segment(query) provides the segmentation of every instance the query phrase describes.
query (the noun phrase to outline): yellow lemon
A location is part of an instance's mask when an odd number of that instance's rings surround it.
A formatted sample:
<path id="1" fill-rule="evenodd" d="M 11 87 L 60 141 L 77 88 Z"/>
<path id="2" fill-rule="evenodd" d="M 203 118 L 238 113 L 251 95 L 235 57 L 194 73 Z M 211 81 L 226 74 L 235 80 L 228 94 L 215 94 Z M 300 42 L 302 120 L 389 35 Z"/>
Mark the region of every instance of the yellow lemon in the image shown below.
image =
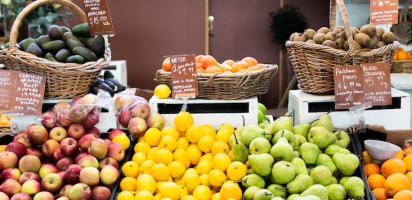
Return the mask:
<path id="1" fill-rule="evenodd" d="M 188 192 L 185 186 L 181 185 L 178 184 L 179 189 L 179 193 L 181 197 L 186 196 L 184 195 L 188 195 Z"/>
<path id="2" fill-rule="evenodd" d="M 142 152 L 147 155 L 147 153 L 151 148 L 151 147 L 148 143 L 144 142 L 139 142 L 135 145 L 134 150 L 135 154 L 137 152 Z"/>
<path id="3" fill-rule="evenodd" d="M 208 181 L 208 174 L 203 174 L 199 176 L 201 185 L 211 186 L 210 185 Z"/>
<path id="4" fill-rule="evenodd" d="M 125 162 L 121 168 L 122 174 L 127 177 L 137 177 L 137 176 L 139 173 L 139 166 L 136 162 L 132 161 L 127 161 L 126 164 Z"/>
<path id="5" fill-rule="evenodd" d="M 144 190 L 141 190 L 137 192 L 135 196 L 135 200 L 143 200 L 141 199 L 148 200 L 153 200 L 154 196 L 153 198 L 153 194 L 148 191 Z"/>
<path id="6" fill-rule="evenodd" d="M 189 127 L 186 132 L 186 137 L 189 142 L 193 143 L 197 143 L 202 136 L 203 138 L 204 134 L 203 130 L 200 126 L 196 125 L 193 125 Z"/>
<path id="7" fill-rule="evenodd" d="M 156 158 L 156 154 L 159 149 L 158 147 L 154 147 L 150 149 L 149 149 L 147 153 L 147 159 L 150 160 L 154 160 L 155 162 Z"/>
<path id="8" fill-rule="evenodd" d="M 211 151 L 212 145 L 216 142 L 214 138 L 211 136 L 204 136 L 200 138 L 197 144 L 199 148 L 202 152 L 207 153 Z"/>
<path id="9" fill-rule="evenodd" d="M 156 192 L 154 193 L 159 193 L 161 186 L 167 181 L 158 181 L 157 183 Z"/>
<path id="10" fill-rule="evenodd" d="M 132 192 L 136 191 L 137 187 L 137 182 L 136 178 L 132 177 L 124 177 L 120 182 L 120 187 L 121 191 L 134 191 Z"/>
<path id="11" fill-rule="evenodd" d="M 178 200 L 180 197 L 180 192 L 176 192 L 179 190 L 179 186 L 176 183 L 172 182 L 165 182 L 160 188 L 159 192 L 163 198 L 169 198 L 173 200 Z"/>
<path id="12" fill-rule="evenodd" d="M 208 176 L 208 180 L 210 184 L 211 185 L 215 187 L 220 187 L 226 181 L 226 177 L 225 173 L 221 170 L 217 169 L 214 169 L 210 171 Z"/>
<path id="13" fill-rule="evenodd" d="M 155 161 L 151 160 L 147 160 L 143 162 L 140 166 L 140 174 L 150 174 L 152 173 L 152 169 L 155 164 L 156 164 Z"/>
<path id="14" fill-rule="evenodd" d="M 186 150 L 186 149 L 189 145 L 189 143 L 186 137 L 180 137 L 177 141 L 177 149 L 179 149 Z"/>
<path id="15" fill-rule="evenodd" d="M 152 168 L 152 175 L 156 181 L 167 181 L 169 179 L 170 175 L 170 171 L 168 167 L 166 165 L 158 163 L 159 164 L 155 164 Z"/>
<path id="16" fill-rule="evenodd" d="M 211 150 L 213 155 L 215 155 L 219 153 L 223 153 L 228 154 L 229 150 L 229 146 L 226 142 L 220 141 L 216 141 L 212 146 L 212 150 Z"/>
<path id="17" fill-rule="evenodd" d="M 163 99 L 167 98 L 169 97 L 171 93 L 171 89 L 165 84 L 159 84 L 161 85 L 157 85 L 154 90 L 154 93 L 158 98 Z"/>
<path id="18" fill-rule="evenodd" d="M 195 188 L 199 185 L 200 185 L 200 179 L 198 175 L 193 173 L 188 173 L 183 176 L 181 182 L 183 186 L 185 186 L 189 193 L 192 193 Z"/>
<path id="19" fill-rule="evenodd" d="M 137 186 L 138 190 L 146 190 L 152 193 L 153 194 L 156 190 L 156 185 L 157 187 L 156 180 L 149 174 L 140 174 L 137 179 Z"/>
<path id="20" fill-rule="evenodd" d="M 185 195 L 181 197 L 181 200 L 198 200 L 196 198 L 191 195 Z"/>
<path id="21" fill-rule="evenodd" d="M 184 174 L 192 174 L 192 173 L 197 175 L 198 177 L 199 175 L 199 174 L 195 168 L 188 168 L 185 172 Z"/>
<path id="22" fill-rule="evenodd" d="M 168 149 L 170 151 L 174 151 L 177 147 L 177 141 L 174 137 L 167 135 L 163 137 L 162 137 L 158 146 L 158 148 L 163 149 Z"/>
<path id="23" fill-rule="evenodd" d="M 177 129 L 177 130 L 182 131 L 186 131 L 189 127 L 193 125 L 193 117 L 189 112 L 181 110 L 175 117 L 174 120 L 174 124 Z"/>
<path id="24" fill-rule="evenodd" d="M 143 162 L 147 160 L 147 159 L 146 155 L 142 152 L 138 152 L 134 154 L 132 158 L 132 161 L 136 162 L 139 165 L 141 165 Z"/>
<path id="25" fill-rule="evenodd" d="M 222 153 L 219 153 L 215 155 L 212 160 L 213 168 L 215 169 L 219 169 L 223 171 L 227 171 L 226 170 L 231 163 L 231 161 L 230 157 L 226 154 Z"/>
<path id="26" fill-rule="evenodd" d="M 163 137 L 167 135 L 171 136 L 176 140 L 178 140 L 180 136 L 180 134 L 178 130 L 174 127 L 170 126 L 166 126 L 168 127 L 164 127 L 161 131 L 161 137 Z"/>
<path id="27" fill-rule="evenodd" d="M 166 165 L 173 161 L 173 153 L 170 151 L 166 149 L 159 149 L 156 153 L 155 161 L 158 163 L 161 163 Z"/>
<path id="28" fill-rule="evenodd" d="M 196 199 L 201 200 L 210 200 L 212 195 L 212 193 L 209 187 L 204 185 L 200 185 L 196 187 L 193 191 L 193 195 Z"/>
<path id="29" fill-rule="evenodd" d="M 212 162 L 207 160 L 203 160 L 205 161 L 200 161 L 196 167 L 196 171 L 197 170 L 199 174 L 207 174 L 212 170 L 213 166 Z"/>
<path id="30" fill-rule="evenodd" d="M 220 190 L 220 193 L 221 199 L 228 199 L 241 200 L 242 198 L 242 191 L 238 184 L 233 182 L 228 182 L 223 184 Z"/>
<path id="31" fill-rule="evenodd" d="M 211 200 L 221 200 L 220 195 L 220 193 L 216 193 L 212 196 Z"/>
<path id="32" fill-rule="evenodd" d="M 191 164 L 196 165 L 197 165 L 199 161 L 201 156 L 202 156 L 202 152 L 200 150 L 197 146 L 198 145 L 192 144 L 191 145 L 190 144 L 186 150 L 187 154 L 188 153 L 190 161 L 191 161 Z"/>
<path id="33" fill-rule="evenodd" d="M 153 199 L 154 200 L 162 200 L 162 198 L 160 194 L 156 194 Z"/>
<path id="34" fill-rule="evenodd" d="M 247 173 L 247 169 L 246 165 L 241 162 L 237 161 L 233 161 L 235 162 L 230 163 L 227 169 L 227 175 L 230 180 L 237 181 L 242 179 Z"/>
<path id="35" fill-rule="evenodd" d="M 159 129 L 155 128 L 149 128 L 145 133 L 145 139 L 146 143 L 147 143 L 152 147 L 154 147 L 158 145 L 160 141 L 161 137 L 161 131 Z"/>
<path id="36" fill-rule="evenodd" d="M 212 125 L 208 124 L 203 124 L 205 125 L 201 125 L 201 127 L 203 131 L 205 136 L 210 136 L 214 138 L 216 137 L 216 131 Z"/>
<path id="37" fill-rule="evenodd" d="M 214 155 L 211 153 L 207 153 L 203 155 L 202 156 L 199 161 L 199 162 L 205 160 L 213 161 L 212 160 Z"/>
<path id="38" fill-rule="evenodd" d="M 230 137 L 233 133 L 235 131 L 234 127 L 228 124 L 222 124 L 218 131 L 217 130 L 216 136 L 216 140 L 218 141 L 222 141 L 228 143 Z"/>
<path id="39" fill-rule="evenodd" d="M 121 144 L 126 151 L 128 149 L 130 145 L 130 141 L 129 137 L 125 134 L 118 134 L 120 135 L 116 135 L 113 139 L 112 142 L 117 142 Z"/>
<path id="40" fill-rule="evenodd" d="M 144 136 L 140 136 L 139 138 L 138 136 L 138 141 L 136 142 L 145 142 L 145 137 Z"/>
<path id="41" fill-rule="evenodd" d="M 135 200 L 135 197 L 132 192 L 128 191 L 122 191 L 118 194 L 117 199 L 120 200 Z"/>
<path id="42" fill-rule="evenodd" d="M 184 150 L 180 149 L 176 149 L 173 154 L 173 157 L 175 161 L 178 161 L 182 163 L 185 167 L 186 170 L 190 165 L 191 163 L 190 157 L 189 159 L 189 154 Z"/>
<path id="43" fill-rule="evenodd" d="M 184 164 L 178 161 L 173 161 L 171 162 L 167 165 L 170 171 L 170 176 L 173 178 L 178 178 L 182 177 L 184 173 L 186 168 L 185 168 Z"/>

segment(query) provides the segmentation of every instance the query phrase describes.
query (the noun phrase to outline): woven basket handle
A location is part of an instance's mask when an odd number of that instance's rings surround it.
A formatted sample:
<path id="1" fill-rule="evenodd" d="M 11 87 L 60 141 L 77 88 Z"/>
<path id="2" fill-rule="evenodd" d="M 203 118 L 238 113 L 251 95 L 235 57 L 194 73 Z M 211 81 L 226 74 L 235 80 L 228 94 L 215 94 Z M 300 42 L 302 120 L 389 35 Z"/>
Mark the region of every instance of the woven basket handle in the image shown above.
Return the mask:
<path id="1" fill-rule="evenodd" d="M 354 52 L 355 52 L 356 49 L 354 48 L 353 39 L 352 32 L 351 34 L 349 20 L 346 8 L 344 4 L 343 0 L 330 0 L 330 6 L 329 21 L 330 29 L 333 30 L 336 26 L 336 5 L 337 5 L 341 15 L 344 26 L 344 30 L 347 37 L 349 48 L 348 52 L 347 57 Z"/>
<path id="2" fill-rule="evenodd" d="M 83 22 L 86 22 L 86 16 L 82 9 L 80 8 L 69 0 L 36 0 L 25 7 L 19 14 L 16 18 L 13 24 L 10 35 L 10 44 L 9 49 L 15 49 L 16 47 L 17 37 L 18 33 L 18 29 L 25 16 L 38 7 L 39 7 L 46 4 L 60 4 L 64 6 L 68 7 L 75 11 L 81 18 Z"/>
<path id="3" fill-rule="evenodd" d="M 409 7 L 410 4 L 412 0 L 407 0 L 409 1 L 405 2 L 403 8 L 400 13 L 399 22 L 407 22 L 407 18 Z"/>

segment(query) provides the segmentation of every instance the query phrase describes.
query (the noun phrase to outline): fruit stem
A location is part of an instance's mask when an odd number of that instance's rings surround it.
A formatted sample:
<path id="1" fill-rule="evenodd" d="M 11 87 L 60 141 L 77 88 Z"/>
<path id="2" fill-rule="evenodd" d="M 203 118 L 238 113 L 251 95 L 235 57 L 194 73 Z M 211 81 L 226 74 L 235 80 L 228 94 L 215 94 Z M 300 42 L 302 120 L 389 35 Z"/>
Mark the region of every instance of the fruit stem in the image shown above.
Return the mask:
<path id="1" fill-rule="evenodd" d="M 233 133 L 235 140 L 235 141 L 238 146 L 238 141 L 237 137 L 235 133 Z"/>

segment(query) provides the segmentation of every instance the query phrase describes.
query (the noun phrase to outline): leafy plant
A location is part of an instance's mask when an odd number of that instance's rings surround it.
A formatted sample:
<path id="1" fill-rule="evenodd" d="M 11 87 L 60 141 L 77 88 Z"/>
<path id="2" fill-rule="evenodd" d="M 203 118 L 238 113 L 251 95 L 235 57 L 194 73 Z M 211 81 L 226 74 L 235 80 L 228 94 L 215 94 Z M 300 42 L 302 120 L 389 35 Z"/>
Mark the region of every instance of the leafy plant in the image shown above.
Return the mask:
<path id="1" fill-rule="evenodd" d="M 297 32 L 303 32 L 307 27 L 307 22 L 305 16 L 295 7 L 289 5 L 285 5 L 285 6 L 281 8 L 276 12 L 271 12 L 270 15 L 272 19 L 270 26 L 270 30 L 272 33 L 272 37 L 274 41 L 279 41 L 283 45 L 289 38 L 292 33 Z"/>

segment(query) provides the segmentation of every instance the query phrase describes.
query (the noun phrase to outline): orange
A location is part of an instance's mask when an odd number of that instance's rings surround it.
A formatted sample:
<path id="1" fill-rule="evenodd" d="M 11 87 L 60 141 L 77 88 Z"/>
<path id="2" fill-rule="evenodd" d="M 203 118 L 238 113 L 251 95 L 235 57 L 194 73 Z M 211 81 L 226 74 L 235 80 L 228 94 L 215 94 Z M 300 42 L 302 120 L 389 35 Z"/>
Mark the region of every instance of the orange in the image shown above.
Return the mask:
<path id="1" fill-rule="evenodd" d="M 226 60 L 222 63 L 224 64 L 228 64 L 226 65 L 232 66 L 235 62 L 233 60 L 229 59 L 227 60 Z"/>
<path id="2" fill-rule="evenodd" d="M 162 66 L 163 70 L 167 71 L 171 71 L 171 63 L 169 57 L 168 57 L 163 61 Z"/>
<path id="3" fill-rule="evenodd" d="M 219 64 L 214 57 L 210 55 L 207 55 L 203 57 L 201 63 L 202 63 L 202 67 L 206 69 L 207 68 L 210 66 L 218 66 Z"/>
<path id="4" fill-rule="evenodd" d="M 199 68 L 197 68 L 196 71 L 198 73 L 205 73 L 205 69 L 201 67 Z"/>
<path id="5" fill-rule="evenodd" d="M 410 185 L 409 179 L 403 174 L 398 173 L 394 173 L 388 177 L 387 178 L 385 182 L 385 190 L 388 195 L 392 197 L 398 192 L 402 190 L 410 189 L 411 186 Z"/>
<path id="6" fill-rule="evenodd" d="M 258 62 L 255 58 L 251 57 L 246 57 L 244 58 L 240 61 L 244 61 L 248 63 L 250 67 L 251 66 L 255 66 L 259 63 Z"/>
<path id="7" fill-rule="evenodd" d="M 403 159 L 404 157 L 404 151 L 403 150 L 399 150 L 395 156 L 395 158 Z"/>
<path id="8" fill-rule="evenodd" d="M 246 73 L 252 71 L 248 69 L 242 69 L 236 72 L 239 73 Z"/>
<path id="9" fill-rule="evenodd" d="M 397 54 L 394 54 L 393 60 L 398 60 Z"/>
<path id="10" fill-rule="evenodd" d="M 406 60 L 410 59 L 410 53 L 405 51 L 399 51 L 397 54 L 397 59 L 400 60 Z"/>
<path id="11" fill-rule="evenodd" d="M 366 175 L 369 176 L 373 174 L 380 174 L 381 170 L 380 171 L 380 166 L 378 164 L 374 163 L 368 163 L 367 165 L 366 163 L 364 167 Z"/>
<path id="12" fill-rule="evenodd" d="M 372 162 L 372 158 L 368 155 L 367 151 L 363 151 L 362 154 L 364 158 L 364 162 L 365 164 L 368 163 Z"/>
<path id="13" fill-rule="evenodd" d="M 204 72 L 207 73 L 217 73 L 221 72 L 221 68 L 217 66 L 213 65 L 215 66 L 210 66 L 206 68 Z"/>
<path id="14" fill-rule="evenodd" d="M 200 63 L 196 63 L 196 69 L 203 69 L 205 68 L 202 68 L 202 64 Z"/>
<path id="15" fill-rule="evenodd" d="M 393 174 L 396 173 L 406 174 L 406 167 L 403 161 L 397 158 L 387 159 L 382 165 L 381 168 L 382 175 L 385 177 L 388 177 Z"/>
<path id="16" fill-rule="evenodd" d="M 232 72 L 236 73 L 237 72 L 242 71 L 240 70 L 246 69 L 250 66 L 249 65 L 247 62 L 243 61 L 237 61 L 239 62 L 235 62 L 232 66 Z"/>
<path id="17" fill-rule="evenodd" d="M 406 167 L 407 171 L 412 171 L 412 154 L 409 154 L 403 158 L 403 161 Z"/>
<path id="18" fill-rule="evenodd" d="M 385 177 L 384 177 L 380 174 L 373 174 L 371 175 L 367 178 L 368 184 L 372 190 L 376 188 L 383 188 L 385 183 Z"/>
<path id="19" fill-rule="evenodd" d="M 388 196 L 386 193 L 385 188 L 376 188 L 371 191 L 374 193 L 376 200 L 385 200 L 389 197 Z"/>
<path id="20" fill-rule="evenodd" d="M 411 200 L 412 198 L 412 191 L 410 190 L 401 190 L 403 191 L 399 191 L 398 194 L 397 192 L 393 198 L 395 200 Z"/>
<path id="21" fill-rule="evenodd" d="M 252 71 L 254 71 L 266 68 L 267 66 L 263 64 L 258 64 L 254 66 L 250 66 L 248 69 Z"/>
<path id="22" fill-rule="evenodd" d="M 205 55 L 197 55 L 195 58 L 195 62 L 197 63 L 201 63 L 204 56 Z"/>
<path id="23" fill-rule="evenodd" d="M 221 72 L 223 72 L 230 71 L 231 73 L 232 67 L 230 65 L 223 63 L 219 65 Z"/>
<path id="24" fill-rule="evenodd" d="M 412 185 L 412 171 L 410 171 L 405 174 L 411 183 Z"/>

